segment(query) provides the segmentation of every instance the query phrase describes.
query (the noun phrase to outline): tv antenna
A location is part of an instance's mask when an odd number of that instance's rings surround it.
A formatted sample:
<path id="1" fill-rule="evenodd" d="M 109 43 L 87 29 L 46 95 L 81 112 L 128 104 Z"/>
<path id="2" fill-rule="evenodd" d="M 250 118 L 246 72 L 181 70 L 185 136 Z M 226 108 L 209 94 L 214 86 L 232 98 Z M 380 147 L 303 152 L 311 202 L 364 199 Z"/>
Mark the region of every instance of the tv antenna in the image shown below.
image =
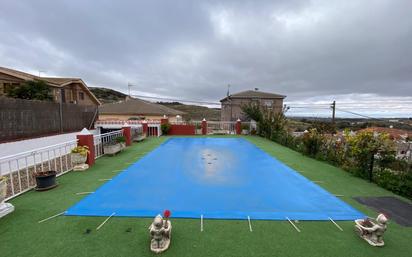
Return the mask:
<path id="1" fill-rule="evenodd" d="M 41 73 L 44 73 L 48 71 L 43 70 L 39 70 L 38 73 L 38 77 L 41 77 Z"/>
<path id="2" fill-rule="evenodd" d="M 131 87 L 137 86 L 129 82 L 128 83 L 128 94 L 130 98 L 131 96 Z"/>

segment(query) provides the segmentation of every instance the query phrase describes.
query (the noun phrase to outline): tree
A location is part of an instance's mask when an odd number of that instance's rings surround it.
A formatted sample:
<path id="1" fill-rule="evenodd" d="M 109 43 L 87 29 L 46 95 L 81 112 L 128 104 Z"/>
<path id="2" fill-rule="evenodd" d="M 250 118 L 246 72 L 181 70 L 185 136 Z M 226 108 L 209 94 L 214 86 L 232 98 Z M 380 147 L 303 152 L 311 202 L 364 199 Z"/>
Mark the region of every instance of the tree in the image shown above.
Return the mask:
<path id="1" fill-rule="evenodd" d="M 313 128 L 306 132 L 305 132 L 302 138 L 302 142 L 304 147 L 304 153 L 315 158 L 317 155 L 320 151 L 322 146 L 326 143 L 322 134 L 318 132 L 316 128 Z"/>
<path id="2" fill-rule="evenodd" d="M 373 169 L 375 158 L 381 167 L 385 167 L 389 163 L 394 160 L 395 152 L 393 142 L 389 137 L 389 135 L 385 133 L 374 134 L 373 132 L 367 131 L 362 131 L 354 135 L 350 135 L 347 131 L 345 136 L 347 141 L 348 149 L 348 156 L 354 160 L 354 166 L 357 167 L 358 175 L 366 177 L 372 182 Z"/>
<path id="3" fill-rule="evenodd" d="M 22 85 L 18 86 L 12 88 L 6 92 L 7 96 L 10 97 L 31 100 L 43 100 L 52 101 L 53 99 L 50 88 L 47 84 L 47 83 L 41 80 L 34 80 L 30 81 L 25 81 Z"/>
<path id="4" fill-rule="evenodd" d="M 258 134 L 265 137 L 273 140 L 280 143 L 280 139 L 286 134 L 286 129 L 287 121 L 284 114 L 285 109 L 280 112 L 268 108 L 262 107 L 257 104 L 253 103 L 249 103 L 241 107 L 243 112 L 245 113 L 247 117 L 256 121 L 258 125 Z"/>

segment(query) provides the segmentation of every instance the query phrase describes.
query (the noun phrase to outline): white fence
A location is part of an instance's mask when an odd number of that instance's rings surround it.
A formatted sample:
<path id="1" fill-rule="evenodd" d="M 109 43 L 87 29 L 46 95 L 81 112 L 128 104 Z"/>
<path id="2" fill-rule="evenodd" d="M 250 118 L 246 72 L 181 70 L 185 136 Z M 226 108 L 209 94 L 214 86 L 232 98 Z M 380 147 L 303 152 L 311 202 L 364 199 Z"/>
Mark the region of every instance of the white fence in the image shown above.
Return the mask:
<path id="1" fill-rule="evenodd" d="M 232 122 L 214 121 L 208 121 L 207 124 L 207 134 L 236 134 L 236 122 Z"/>
<path id="2" fill-rule="evenodd" d="M 117 137 L 123 136 L 123 130 L 115 130 L 117 131 L 112 131 L 107 133 L 96 135 L 94 135 L 95 159 L 96 157 L 96 159 L 104 155 L 104 151 L 103 148 L 104 144 L 110 143 L 115 141 Z"/>
<path id="3" fill-rule="evenodd" d="M 162 132 L 161 131 L 161 125 L 156 123 L 149 123 L 148 125 L 147 132 L 147 136 L 157 136 L 157 137 L 161 136 Z"/>
<path id="4" fill-rule="evenodd" d="M 69 141 L 21 153 L 0 158 L 0 176 L 5 176 L 7 179 L 7 187 L 6 200 L 21 194 L 35 187 L 36 184 L 34 176 L 35 172 L 54 170 L 58 176 L 72 170 L 72 165 L 70 157 L 70 152 L 77 144 L 77 139 Z"/>
<path id="5" fill-rule="evenodd" d="M 99 120 L 95 122 L 95 127 L 104 127 L 104 125 L 113 125 L 124 126 L 126 122 L 129 125 L 133 125 L 146 123 L 151 124 L 160 124 L 160 121 L 158 120 Z"/>
<path id="6" fill-rule="evenodd" d="M 147 125 L 147 131 L 146 136 L 161 136 L 161 126 L 160 121 L 156 120 L 99 120 L 95 122 L 95 127 L 113 130 L 114 129 L 120 129 L 124 126 L 126 125 L 130 126 L 133 131 L 133 128 L 143 128 L 144 125 Z"/>

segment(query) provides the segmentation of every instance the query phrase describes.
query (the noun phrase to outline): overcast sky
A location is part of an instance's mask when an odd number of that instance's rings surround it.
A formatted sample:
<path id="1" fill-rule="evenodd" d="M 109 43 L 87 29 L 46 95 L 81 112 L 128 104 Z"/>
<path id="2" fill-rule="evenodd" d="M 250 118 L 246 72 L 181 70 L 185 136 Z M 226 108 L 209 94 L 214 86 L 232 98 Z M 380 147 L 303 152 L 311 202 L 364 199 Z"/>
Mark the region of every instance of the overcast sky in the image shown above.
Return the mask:
<path id="1" fill-rule="evenodd" d="M 287 95 L 287 100 L 291 105 L 319 103 L 327 103 L 337 99 L 337 106 L 370 115 L 385 116 L 412 116 L 412 0 L 323 0 L 305 1 L 301 0 L 265 1 L 158 1 L 154 0 L 140 1 L 84 1 L 0 0 L 0 65 L 37 74 L 40 69 L 43 76 L 63 76 L 80 77 L 90 86 L 108 87 L 127 93 L 127 82 L 134 83 L 133 94 L 180 98 L 216 102 L 226 95 L 227 84 L 231 84 L 231 93 L 257 87 L 261 90 Z M 315 109 L 305 110 L 316 113 Z"/>

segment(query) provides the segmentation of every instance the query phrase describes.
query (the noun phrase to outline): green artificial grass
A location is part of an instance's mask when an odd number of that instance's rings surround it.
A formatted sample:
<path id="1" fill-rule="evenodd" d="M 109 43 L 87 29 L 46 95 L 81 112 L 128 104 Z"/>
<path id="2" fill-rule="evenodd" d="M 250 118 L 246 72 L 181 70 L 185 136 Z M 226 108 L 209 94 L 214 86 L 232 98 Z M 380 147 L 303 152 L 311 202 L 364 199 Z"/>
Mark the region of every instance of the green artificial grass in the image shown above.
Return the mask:
<path id="1" fill-rule="evenodd" d="M 0 220 L 0 257 L 36 256 L 40 257 L 57 256 L 96 256 L 100 257 L 155 256 L 149 249 L 148 227 L 153 219 L 141 218 L 112 218 L 97 232 L 96 227 L 104 221 L 105 217 L 85 217 L 61 216 L 39 224 L 38 221 L 64 211 L 85 196 L 75 194 L 79 192 L 93 191 L 105 182 L 98 180 L 114 177 L 117 173 L 113 170 L 121 170 L 161 144 L 167 137 L 149 139 L 141 143 L 137 143 L 114 157 L 100 157 L 92 168 L 83 172 L 71 172 L 58 178 L 59 186 L 51 191 L 41 192 L 30 191 L 10 201 L 16 207 L 16 211 Z M 277 256 L 294 256 L 298 257 L 311 256 L 352 256 L 412 256 L 412 228 L 404 228 L 391 221 L 385 236 L 386 247 L 376 248 L 370 246 L 353 232 L 353 222 L 338 222 L 344 231 L 340 231 L 330 222 L 311 222 L 303 221 L 295 224 L 303 231 L 299 233 L 286 221 L 252 221 L 253 232 L 249 231 L 247 220 L 204 220 L 204 231 L 200 233 L 200 220 L 188 219 L 172 219 L 173 224 L 172 243 L 170 249 L 166 252 L 162 256 Z M 325 163 L 312 159 L 265 139 L 257 137 L 243 137 L 312 180 L 323 181 L 320 185 L 333 194 L 343 195 L 343 200 L 370 216 L 376 216 L 375 212 L 352 199 L 353 196 L 381 196 L 394 194 L 366 181 L 355 177 L 340 169 Z"/>

